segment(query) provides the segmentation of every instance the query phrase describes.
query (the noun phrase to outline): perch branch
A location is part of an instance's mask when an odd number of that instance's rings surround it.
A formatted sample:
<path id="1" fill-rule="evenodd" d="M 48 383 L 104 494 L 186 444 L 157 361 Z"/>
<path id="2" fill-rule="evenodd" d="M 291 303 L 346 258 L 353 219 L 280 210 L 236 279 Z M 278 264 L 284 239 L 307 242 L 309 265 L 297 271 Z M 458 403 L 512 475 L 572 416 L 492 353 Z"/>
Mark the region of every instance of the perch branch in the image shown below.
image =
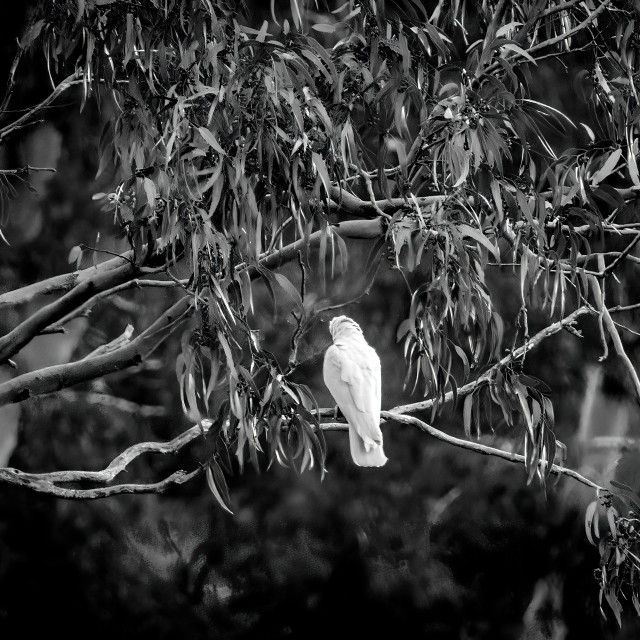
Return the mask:
<path id="1" fill-rule="evenodd" d="M 382 411 L 380 415 L 383 419 L 417 427 L 417 428 L 435 438 L 448 444 L 484 455 L 497 457 L 513 463 L 525 464 L 525 456 L 456 437 L 437 429 L 425 422 L 414 417 L 401 414 L 394 411 Z M 572 469 L 553 464 L 551 468 L 551 473 L 570 477 L 591 488 L 605 490 L 601 486 Z M 319 426 L 324 431 L 344 431 L 348 429 L 348 425 L 341 423 L 324 423 Z"/>

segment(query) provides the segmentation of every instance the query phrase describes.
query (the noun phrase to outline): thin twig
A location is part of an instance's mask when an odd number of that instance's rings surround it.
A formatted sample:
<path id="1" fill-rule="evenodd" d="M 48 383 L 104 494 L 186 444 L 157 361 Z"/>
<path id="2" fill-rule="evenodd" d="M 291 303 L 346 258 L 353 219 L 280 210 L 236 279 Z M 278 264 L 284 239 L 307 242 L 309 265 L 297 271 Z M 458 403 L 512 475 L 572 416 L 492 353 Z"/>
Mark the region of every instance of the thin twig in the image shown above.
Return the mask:
<path id="1" fill-rule="evenodd" d="M 146 287 L 157 288 L 169 288 L 184 287 L 189 280 L 173 280 L 169 281 L 137 279 L 123 283 L 105 291 L 101 292 L 72 311 L 55 323 L 42 330 L 40 334 L 45 334 L 59 332 L 64 329 L 64 325 L 76 318 L 89 316 L 96 304 L 103 300 L 123 291 L 135 288 L 142 288 Z M 163 270 L 160 268 L 153 271 L 157 273 Z"/>
<path id="2" fill-rule="evenodd" d="M 29 165 L 20 168 L 10 169 L 0 169 L 0 175 L 27 175 L 33 172 L 50 172 L 55 173 L 57 169 L 50 167 L 36 167 Z"/>
<path id="3" fill-rule="evenodd" d="M 129 263 L 111 270 L 97 273 L 91 278 L 78 285 L 60 298 L 40 309 L 30 316 L 19 325 L 0 338 L 0 363 L 10 358 L 44 329 L 98 294 L 130 280 L 138 275 L 137 267 Z"/>
<path id="4" fill-rule="evenodd" d="M 0 143 L 7 137 L 19 129 L 27 125 L 35 115 L 46 108 L 51 104 L 65 91 L 71 87 L 82 82 L 78 79 L 78 72 L 74 72 L 64 80 L 56 86 L 52 93 L 41 102 L 28 111 L 22 116 L 13 122 L 0 129 Z"/>
<path id="5" fill-rule="evenodd" d="M 17 46 L 16 53 L 9 71 L 4 99 L 0 105 L 0 117 L 6 112 L 14 90 L 15 84 L 15 74 L 22 56 L 24 52 L 24 48 L 21 44 L 19 39 L 16 39 Z"/>
<path id="6" fill-rule="evenodd" d="M 487 382 L 496 370 L 512 362 L 520 360 L 531 350 L 547 338 L 574 324 L 579 317 L 595 313 L 590 306 L 586 305 L 579 308 L 564 318 L 546 327 L 534 335 L 523 345 L 510 353 L 493 365 L 484 373 L 475 380 L 457 389 L 457 397 L 463 397 L 475 390 L 478 386 Z M 410 413 L 429 410 L 433 407 L 434 399 L 396 406 L 391 411 L 397 414 Z M 453 391 L 445 393 L 444 402 L 450 402 L 453 398 Z"/>
<path id="7" fill-rule="evenodd" d="M 602 273 L 602 276 L 607 276 L 611 274 L 614 270 L 617 265 L 624 259 L 638 243 L 640 240 L 640 233 L 635 236 L 635 237 L 613 261 L 606 267 Z"/>
<path id="8" fill-rule="evenodd" d="M 568 38 L 582 30 L 594 21 L 596 17 L 606 9 L 611 2 L 611 0 L 604 0 L 600 5 L 579 24 L 572 29 L 567 30 L 555 37 L 549 39 L 531 47 L 528 49 L 528 53 L 532 54 L 536 51 L 551 46 Z"/>
<path id="9" fill-rule="evenodd" d="M 369 295 L 371 288 L 375 281 L 382 261 L 382 256 L 377 261 L 371 276 L 365 288 L 355 297 L 349 300 L 336 304 L 323 307 L 319 307 L 315 309 L 315 313 L 318 314 L 343 308 L 350 305 L 359 303 L 363 298 Z"/>

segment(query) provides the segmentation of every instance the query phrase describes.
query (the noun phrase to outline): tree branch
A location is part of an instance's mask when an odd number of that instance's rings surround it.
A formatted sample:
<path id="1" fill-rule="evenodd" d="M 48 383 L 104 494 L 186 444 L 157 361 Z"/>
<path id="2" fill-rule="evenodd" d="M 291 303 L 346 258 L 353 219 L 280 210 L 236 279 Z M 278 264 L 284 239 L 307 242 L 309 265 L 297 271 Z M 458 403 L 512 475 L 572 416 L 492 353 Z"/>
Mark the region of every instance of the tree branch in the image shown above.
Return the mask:
<path id="1" fill-rule="evenodd" d="M 578 4 L 582 0 L 569 0 L 567 1 L 551 7 L 539 13 L 537 17 L 539 21 L 540 20 L 548 16 L 561 11 L 564 11 Z"/>
<path id="2" fill-rule="evenodd" d="M 51 172 L 55 173 L 57 169 L 50 167 L 37 167 L 26 165 L 24 167 L 12 169 L 0 169 L 0 175 L 27 175 L 33 172 Z"/>
<path id="3" fill-rule="evenodd" d="M 601 4 L 579 24 L 575 27 L 564 32 L 555 37 L 549 39 L 532 46 L 528 49 L 528 53 L 531 54 L 542 49 L 556 44 L 572 36 L 585 28 L 594 21 L 596 17 L 606 9 L 611 2 L 611 0 L 603 0 L 602 4 Z"/>
<path id="4" fill-rule="evenodd" d="M 517 45 L 522 46 L 526 37 L 529 32 L 540 19 L 541 11 L 542 7 L 546 4 L 548 0 L 537 0 L 536 4 L 531 8 L 529 16 L 525 23 L 514 37 L 513 40 Z"/>
<path id="5" fill-rule="evenodd" d="M 136 278 L 99 293 L 66 315 L 57 322 L 44 329 L 41 333 L 58 333 L 63 331 L 66 324 L 77 317 L 85 317 L 90 314 L 94 306 L 104 299 L 123 291 L 135 288 L 151 287 L 152 288 L 175 288 L 180 286 L 185 287 L 189 280 L 145 280 Z"/>
<path id="6" fill-rule="evenodd" d="M 163 493 L 172 486 L 184 484 L 195 478 L 204 471 L 204 467 L 200 467 L 190 472 L 180 470 L 173 473 L 162 481 L 147 484 L 143 483 L 137 484 L 131 483 L 91 489 L 71 489 L 58 486 L 48 481 L 30 480 L 10 472 L 18 470 L 0 469 L 0 480 L 12 484 L 25 487 L 37 492 L 51 495 L 59 498 L 70 499 L 95 499 L 124 494 L 134 494 Z"/>
<path id="7" fill-rule="evenodd" d="M 98 273 L 76 286 L 70 291 L 57 300 L 40 309 L 0 339 L 0 364 L 8 360 L 33 338 L 49 325 L 58 320 L 77 307 L 101 292 L 112 288 L 134 277 L 140 273 L 139 268 L 135 265 L 129 263 L 110 270 Z"/>
<path id="8" fill-rule="evenodd" d="M 4 293 L 0 295 L 0 311 L 27 303 L 41 295 L 50 295 L 69 292 L 74 288 L 98 274 L 120 267 L 126 263 L 130 263 L 133 257 L 133 251 L 128 251 L 120 257 L 111 259 L 88 268 L 56 276 Z"/>
<path id="9" fill-rule="evenodd" d="M 113 481 L 115 477 L 124 471 L 131 462 L 140 456 L 147 453 L 170 454 L 176 454 L 191 442 L 207 431 L 208 427 L 196 425 L 167 442 L 144 442 L 133 445 L 120 454 L 104 469 L 100 471 L 60 471 L 44 473 L 28 473 L 12 468 L 6 468 L 0 469 L 0 480 L 14 484 L 18 484 L 22 481 L 51 484 L 85 482 L 93 482 L 106 484 Z"/>
<path id="10" fill-rule="evenodd" d="M 527 352 L 539 345 L 542 341 L 576 322 L 579 317 L 595 313 L 590 306 L 584 305 L 562 319 L 546 327 L 534 335 L 523 345 L 501 359 L 475 380 L 459 388 L 457 392 L 458 397 L 466 396 L 481 384 L 486 383 L 490 378 L 495 370 L 511 362 L 523 358 Z M 431 399 L 395 407 L 391 411 L 395 414 L 402 414 L 428 410 L 432 408 L 434 400 Z M 453 399 L 453 391 L 448 391 L 443 401 L 448 402 Z"/>
<path id="11" fill-rule="evenodd" d="M 331 205 L 332 209 L 344 212 L 356 217 L 378 217 L 381 211 L 387 213 L 392 212 L 405 206 L 412 206 L 403 198 L 395 198 L 371 201 L 367 201 L 363 200 L 343 189 L 333 185 L 330 191 Z M 446 195 L 418 196 L 416 200 L 419 206 L 428 206 L 436 202 L 443 202 L 448 196 Z"/>
<path id="12" fill-rule="evenodd" d="M 413 426 L 433 437 L 448 444 L 484 455 L 497 457 L 513 463 L 525 464 L 525 456 L 456 437 L 437 429 L 425 422 L 414 417 L 404 415 L 393 411 L 382 411 L 380 415 L 383 419 Z M 553 464 L 551 468 L 551 473 L 570 477 L 591 488 L 605 490 L 601 486 L 572 469 Z M 348 430 L 348 425 L 341 423 L 324 423 L 319 426 L 324 431 L 343 431 Z"/>
<path id="13" fill-rule="evenodd" d="M 0 144 L 8 136 L 17 130 L 27 126 L 33 117 L 38 113 L 46 108 L 51 104 L 63 93 L 72 86 L 81 82 L 78 78 L 78 72 L 74 72 L 64 80 L 56 86 L 52 93 L 41 102 L 29 110 L 22 116 L 13 122 L 1 128 L 0 129 Z"/>
<path id="14" fill-rule="evenodd" d="M 318 230 L 306 238 L 302 238 L 273 253 L 261 256 L 260 265 L 265 268 L 272 269 L 277 267 L 296 258 L 298 252 L 319 245 L 325 230 Z M 375 238 L 383 235 L 382 218 L 377 218 L 366 220 L 344 221 L 331 226 L 332 231 L 344 237 L 363 239 Z M 259 273 L 255 267 L 243 263 L 235 267 L 237 271 L 248 269 L 251 277 L 256 277 Z"/>
<path id="15" fill-rule="evenodd" d="M 193 312 L 193 301 L 191 297 L 184 297 L 165 312 L 139 336 L 120 349 L 91 358 L 70 363 L 48 367 L 18 376 L 0 385 L 0 405 L 21 401 L 34 396 L 54 392 L 81 382 L 88 381 L 125 368 L 139 364 L 152 353 L 162 341 L 172 333 L 181 322 Z"/>
<path id="16" fill-rule="evenodd" d="M 628 372 L 636 394 L 636 400 L 640 405 L 640 379 L 636 370 L 625 350 L 615 324 L 607 307 L 603 305 L 602 310 L 602 320 L 608 331 L 614 345 L 616 352 L 623 362 Z"/>

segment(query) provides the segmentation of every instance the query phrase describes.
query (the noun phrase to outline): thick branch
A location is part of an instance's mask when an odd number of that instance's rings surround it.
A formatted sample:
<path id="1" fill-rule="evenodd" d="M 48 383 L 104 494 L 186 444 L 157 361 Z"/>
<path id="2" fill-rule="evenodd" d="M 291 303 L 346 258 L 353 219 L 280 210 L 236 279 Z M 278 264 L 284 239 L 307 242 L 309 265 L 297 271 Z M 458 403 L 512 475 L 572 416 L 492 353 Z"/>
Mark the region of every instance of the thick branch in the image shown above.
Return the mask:
<path id="1" fill-rule="evenodd" d="M 318 230 L 306 238 L 302 238 L 286 246 L 274 253 L 265 255 L 260 261 L 261 266 L 270 269 L 275 268 L 296 258 L 298 252 L 319 245 L 323 235 L 326 231 Z M 343 237 L 363 239 L 375 238 L 384 234 L 381 217 L 369 220 L 345 221 L 331 226 L 331 231 L 337 233 Z M 249 272 L 252 277 L 256 276 L 258 272 L 254 267 L 249 267 Z M 237 271 L 245 270 L 248 266 L 244 263 L 236 267 Z"/>
<path id="2" fill-rule="evenodd" d="M 153 352 L 158 345 L 193 311 L 192 298 L 186 296 L 176 303 L 141 334 L 122 348 L 91 358 L 70 363 L 48 367 L 21 375 L 0 385 L 0 405 L 22 401 L 33 396 L 54 392 L 81 382 L 91 380 L 128 367 L 138 365 Z"/>
<path id="3" fill-rule="evenodd" d="M 4 362 L 10 358 L 51 323 L 55 322 L 80 305 L 102 291 L 105 291 L 131 279 L 140 273 L 139 269 L 135 265 L 129 263 L 104 272 L 99 272 L 71 290 L 59 299 L 40 309 L 26 320 L 0 339 L 0 363 Z"/>
<path id="4" fill-rule="evenodd" d="M 332 201 L 331 207 L 356 217 L 378 217 L 381 211 L 388 213 L 396 210 L 402 207 L 411 205 L 403 198 L 394 198 L 381 200 L 377 200 L 373 202 L 363 200 L 345 190 L 333 186 L 330 191 L 330 196 Z M 436 202 L 440 202 L 446 199 L 447 195 L 418 196 L 416 200 L 419 206 L 428 206 Z"/>
<path id="5" fill-rule="evenodd" d="M 15 290 L 0 294 L 0 311 L 30 302 L 39 295 L 49 295 L 69 292 L 75 287 L 92 278 L 98 274 L 118 268 L 131 261 L 133 257 L 133 251 L 125 252 L 121 257 L 117 257 L 85 269 L 52 277 Z"/>

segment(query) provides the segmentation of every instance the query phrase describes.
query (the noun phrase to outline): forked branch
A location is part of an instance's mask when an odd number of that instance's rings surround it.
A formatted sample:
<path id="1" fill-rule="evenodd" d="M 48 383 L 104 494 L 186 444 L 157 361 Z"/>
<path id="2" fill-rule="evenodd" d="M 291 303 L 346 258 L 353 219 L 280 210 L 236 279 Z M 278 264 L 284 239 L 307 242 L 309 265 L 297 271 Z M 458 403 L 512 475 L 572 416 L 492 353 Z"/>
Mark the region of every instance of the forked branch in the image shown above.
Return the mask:
<path id="1" fill-rule="evenodd" d="M 0 385 L 0 405 L 22 401 L 33 396 L 54 392 L 81 382 L 92 380 L 122 369 L 138 365 L 152 353 L 193 311 L 193 300 L 189 297 L 184 297 L 167 310 L 149 327 L 137 337 L 121 348 L 95 357 L 70 363 L 48 367 L 21 375 Z"/>

